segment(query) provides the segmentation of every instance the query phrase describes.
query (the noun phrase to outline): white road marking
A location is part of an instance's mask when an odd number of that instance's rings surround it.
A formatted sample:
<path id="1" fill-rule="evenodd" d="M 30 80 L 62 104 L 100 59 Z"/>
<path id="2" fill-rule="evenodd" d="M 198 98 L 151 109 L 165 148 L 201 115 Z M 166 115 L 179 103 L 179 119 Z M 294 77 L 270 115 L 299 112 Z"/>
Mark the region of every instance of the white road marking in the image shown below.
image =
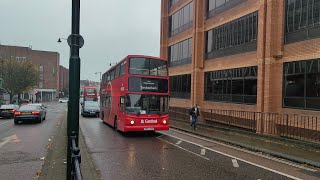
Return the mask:
<path id="1" fill-rule="evenodd" d="M 232 163 L 234 167 L 238 168 L 239 166 L 239 165 L 236 159 L 232 159 Z"/>
<path id="2" fill-rule="evenodd" d="M 0 125 L 1 125 L 11 122 L 9 121 L 5 121 L 7 122 L 0 123 Z"/>
<path id="3" fill-rule="evenodd" d="M 0 148 L 4 146 L 6 144 L 10 142 L 19 142 L 20 141 L 16 135 L 14 135 L 1 139 L 3 140 L 0 144 Z"/>
<path id="4" fill-rule="evenodd" d="M 193 152 L 179 146 L 170 142 L 157 137 L 158 139 L 172 145 L 185 151 L 195 155 L 204 159 L 209 160 L 211 159 L 202 156 Z"/>
<path id="5" fill-rule="evenodd" d="M 182 141 L 180 140 L 176 143 L 177 145 L 181 144 Z"/>
<path id="6" fill-rule="evenodd" d="M 307 170 L 313 172 L 317 172 L 317 170 L 310 168 L 306 167 L 293 163 L 286 161 L 282 159 L 280 159 L 273 157 L 261 154 L 248 150 L 241 148 L 236 147 L 231 145 L 229 145 L 216 141 L 206 138 L 198 136 L 191 134 L 189 134 L 185 132 L 173 129 L 169 129 L 171 130 L 188 136 L 194 137 L 200 139 L 217 144 L 240 151 L 244 152 L 261 157 L 281 163 L 298 168 Z"/>
<path id="7" fill-rule="evenodd" d="M 201 154 L 203 157 L 205 155 L 206 151 L 206 149 L 201 149 L 200 155 Z"/>
<path id="8" fill-rule="evenodd" d="M 299 180 L 303 180 L 299 178 L 294 176 L 289 175 L 285 173 L 280 172 L 276 170 L 263 166 L 249 161 L 239 158 L 236 157 L 219 151 L 206 147 L 203 147 L 202 145 L 186 140 L 180 138 L 176 136 L 172 135 L 162 132 L 161 133 L 166 135 L 169 136 L 173 137 L 177 139 L 182 140 L 191 144 L 193 144 L 201 147 L 201 146 L 206 149 L 228 157 L 240 160 L 240 161 L 250 164 L 254 166 L 256 166 L 269 171 L 282 175 L 292 179 Z M 201 157 L 203 157 L 202 155 Z"/>

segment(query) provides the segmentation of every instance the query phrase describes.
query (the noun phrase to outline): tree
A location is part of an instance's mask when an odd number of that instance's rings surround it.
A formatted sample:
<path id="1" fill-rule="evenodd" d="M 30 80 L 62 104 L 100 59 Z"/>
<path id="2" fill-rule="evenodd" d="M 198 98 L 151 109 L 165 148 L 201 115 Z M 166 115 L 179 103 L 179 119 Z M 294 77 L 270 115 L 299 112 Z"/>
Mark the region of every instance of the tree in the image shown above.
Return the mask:
<path id="1" fill-rule="evenodd" d="M 1 74 L 3 81 L 3 88 L 10 96 L 10 100 L 11 102 L 14 95 L 18 95 L 18 103 L 20 99 L 20 95 L 25 91 L 28 91 L 38 84 L 40 79 L 40 75 L 39 68 L 35 65 L 28 61 L 5 60 L 4 62 L 0 64 Z"/>

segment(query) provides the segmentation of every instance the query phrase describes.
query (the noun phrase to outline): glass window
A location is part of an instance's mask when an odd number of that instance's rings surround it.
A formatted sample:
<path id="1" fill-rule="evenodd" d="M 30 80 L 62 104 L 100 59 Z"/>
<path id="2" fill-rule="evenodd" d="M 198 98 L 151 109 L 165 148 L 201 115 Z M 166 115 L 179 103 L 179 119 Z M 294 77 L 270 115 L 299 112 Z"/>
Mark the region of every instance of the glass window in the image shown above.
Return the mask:
<path id="1" fill-rule="evenodd" d="M 110 73 L 108 73 L 107 76 L 107 81 L 110 81 L 111 79 Z"/>
<path id="2" fill-rule="evenodd" d="M 210 18 L 214 16 L 218 13 L 220 13 L 228 9 L 232 8 L 237 5 L 246 0 L 207 0 L 207 17 Z"/>
<path id="3" fill-rule="evenodd" d="M 125 101 L 126 105 L 126 112 L 130 114 L 155 114 L 168 113 L 169 106 L 168 101 L 168 96 L 152 95 L 131 94 L 128 94 Z"/>
<path id="4" fill-rule="evenodd" d="M 320 15 L 319 13 L 320 9 L 320 1 L 318 0 L 286 0 L 286 19 L 285 17 L 286 23 L 286 43 L 295 42 L 307 39 L 319 37 L 319 32 L 318 34 L 317 30 L 313 30 L 311 29 L 315 26 L 319 25 Z"/>
<path id="5" fill-rule="evenodd" d="M 113 69 L 110 74 L 110 78 L 112 78 L 109 80 L 113 80 L 115 77 L 115 70 Z"/>
<path id="6" fill-rule="evenodd" d="M 145 58 L 130 58 L 130 69 L 129 67 L 130 74 L 137 74 L 153 76 L 167 76 L 167 62 L 162 60 L 151 59 Z"/>
<path id="7" fill-rule="evenodd" d="M 210 11 L 216 8 L 216 4 L 215 6 L 216 3 L 216 0 L 208 0 L 208 11 Z"/>
<path id="8" fill-rule="evenodd" d="M 189 10 L 190 8 L 189 13 L 189 21 L 190 23 L 193 19 L 194 3 L 193 1 L 192 1 L 189 6 Z"/>
<path id="9" fill-rule="evenodd" d="M 293 62 L 295 63 L 287 64 L 286 63 L 285 68 L 288 73 L 285 75 L 285 79 L 284 84 L 285 85 L 284 92 L 284 106 L 293 107 L 304 107 L 304 93 L 305 85 L 304 87 L 305 81 L 305 74 L 303 69 L 305 69 L 305 63 L 303 62 Z"/>
<path id="10" fill-rule="evenodd" d="M 189 28 L 184 25 L 186 25 L 192 21 L 193 17 L 193 0 L 192 2 L 182 8 L 169 17 L 169 29 L 171 33 L 171 36 L 179 33 Z M 191 28 L 191 25 L 190 26 Z"/>
<path id="11" fill-rule="evenodd" d="M 191 58 L 192 56 L 192 39 L 191 37 L 188 41 L 188 58 Z"/>
<path id="12" fill-rule="evenodd" d="M 189 49 L 188 44 L 188 40 L 186 40 L 182 42 L 182 59 L 184 59 L 188 58 L 188 47 Z"/>
<path id="13" fill-rule="evenodd" d="M 207 50 L 206 48 L 207 58 L 212 56 L 210 55 L 219 56 L 228 55 L 231 53 L 215 53 L 215 51 L 223 50 L 224 49 L 231 48 L 235 46 L 242 45 L 249 43 L 256 43 L 257 35 L 257 12 L 255 12 L 238 19 L 215 28 L 211 30 L 207 31 Z M 238 48 L 237 51 L 233 51 L 233 53 L 238 53 L 242 52 L 255 50 L 257 48 L 254 46 L 249 46 L 249 48 Z"/>
<path id="14" fill-rule="evenodd" d="M 225 4 L 225 0 L 216 0 L 216 7 L 219 7 Z"/>
<path id="15" fill-rule="evenodd" d="M 170 46 L 169 56 L 170 62 L 170 66 L 173 66 L 186 64 L 191 63 L 192 47 L 192 38 L 188 38 L 190 39 L 185 40 L 174 45 Z"/>
<path id="16" fill-rule="evenodd" d="M 121 63 L 120 72 L 120 76 L 124 75 L 125 74 L 126 66 L 126 61 L 125 61 Z"/>
<path id="17" fill-rule="evenodd" d="M 205 96 L 205 100 L 217 101 L 232 102 L 237 103 L 252 104 L 256 104 L 257 94 L 257 66 L 249 67 L 233 69 L 222 70 L 218 71 L 206 72 L 204 78 L 205 86 L 204 90 Z"/>
<path id="18" fill-rule="evenodd" d="M 170 96 L 174 98 L 178 98 L 189 99 L 191 94 L 190 95 L 191 89 L 191 74 L 184 74 L 186 75 L 171 76 L 170 79 L 170 85 L 171 83 L 170 90 Z"/>
<path id="19" fill-rule="evenodd" d="M 84 91 L 87 92 L 91 93 L 96 92 L 96 89 L 94 88 L 85 88 Z"/>
<path id="20" fill-rule="evenodd" d="M 120 65 L 117 65 L 115 71 L 115 78 L 118 78 L 120 74 Z"/>
<path id="21" fill-rule="evenodd" d="M 312 7 L 313 13 L 313 19 L 314 17 L 313 21 L 314 25 L 319 25 L 320 23 L 320 0 L 314 0 L 313 9 Z"/>
<path id="22" fill-rule="evenodd" d="M 290 107 L 306 109 L 315 109 L 320 110 L 320 60 L 316 59 L 317 60 L 312 60 L 293 62 L 285 63 L 284 66 L 283 101 L 283 107 Z"/>

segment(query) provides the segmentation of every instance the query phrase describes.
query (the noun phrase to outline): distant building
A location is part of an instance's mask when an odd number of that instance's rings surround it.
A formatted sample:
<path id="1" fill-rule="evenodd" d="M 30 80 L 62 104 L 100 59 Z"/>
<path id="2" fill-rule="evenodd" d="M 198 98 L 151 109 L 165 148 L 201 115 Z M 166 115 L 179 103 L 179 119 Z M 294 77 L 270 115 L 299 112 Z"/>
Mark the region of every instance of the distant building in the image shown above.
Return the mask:
<path id="1" fill-rule="evenodd" d="M 51 101 L 56 99 L 59 95 L 59 90 L 68 87 L 68 69 L 64 68 L 65 67 L 60 66 L 60 54 L 57 52 L 44 51 L 38 50 L 34 50 L 30 47 L 22 47 L 16 46 L 0 45 L 0 59 L 7 60 L 26 61 L 30 61 L 38 67 L 40 71 L 40 81 L 38 85 L 30 92 L 25 92 L 22 97 L 24 99 L 31 99 L 35 100 L 38 99 L 44 101 Z M 59 71 L 62 70 L 62 73 Z"/>
<path id="2" fill-rule="evenodd" d="M 65 96 L 65 94 L 62 94 L 62 92 L 65 93 L 64 91 L 68 91 L 69 87 L 69 69 L 66 68 L 60 65 L 59 70 L 59 90 L 60 92 L 59 97 Z"/>

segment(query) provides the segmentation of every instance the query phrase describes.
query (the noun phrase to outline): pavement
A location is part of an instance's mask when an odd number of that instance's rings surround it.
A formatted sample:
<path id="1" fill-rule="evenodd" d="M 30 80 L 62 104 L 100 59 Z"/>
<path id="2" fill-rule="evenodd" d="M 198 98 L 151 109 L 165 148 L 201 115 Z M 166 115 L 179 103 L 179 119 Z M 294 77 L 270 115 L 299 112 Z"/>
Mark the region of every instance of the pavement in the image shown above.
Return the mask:
<path id="1" fill-rule="evenodd" d="M 199 136 L 194 135 L 173 129 L 167 131 L 155 132 L 122 133 L 114 131 L 112 127 L 104 123 L 98 118 L 84 118 L 80 117 L 80 127 L 87 146 L 90 157 L 92 157 L 96 168 L 101 174 L 102 179 L 184 179 L 253 179 L 319 179 L 320 175 L 316 169 L 264 157 L 258 154 L 228 146 L 222 143 L 209 140 Z"/>
<path id="2" fill-rule="evenodd" d="M 266 154 L 285 159 L 295 162 L 303 164 L 309 165 L 320 168 L 320 143 L 315 143 L 290 139 L 278 137 L 265 135 L 260 135 L 255 133 L 242 131 L 233 129 L 224 128 L 220 126 L 216 126 L 207 124 L 203 122 L 198 123 L 198 127 L 196 131 L 190 126 L 190 122 L 187 120 L 171 119 L 170 124 L 171 127 L 177 129 L 190 133 L 198 135 L 229 144 L 248 149 L 253 151 L 262 152 Z"/>
<path id="3" fill-rule="evenodd" d="M 66 179 L 67 169 L 67 129 L 67 112 L 65 112 L 61 118 L 57 125 L 57 132 L 51 143 L 48 144 L 48 152 L 43 165 L 40 175 L 39 180 L 59 180 Z M 87 148 L 80 130 L 79 145 L 81 157 L 81 162 L 80 166 L 83 179 L 94 180 L 99 180 L 101 176 L 99 172 L 96 168 L 94 163 L 87 150 Z"/>

